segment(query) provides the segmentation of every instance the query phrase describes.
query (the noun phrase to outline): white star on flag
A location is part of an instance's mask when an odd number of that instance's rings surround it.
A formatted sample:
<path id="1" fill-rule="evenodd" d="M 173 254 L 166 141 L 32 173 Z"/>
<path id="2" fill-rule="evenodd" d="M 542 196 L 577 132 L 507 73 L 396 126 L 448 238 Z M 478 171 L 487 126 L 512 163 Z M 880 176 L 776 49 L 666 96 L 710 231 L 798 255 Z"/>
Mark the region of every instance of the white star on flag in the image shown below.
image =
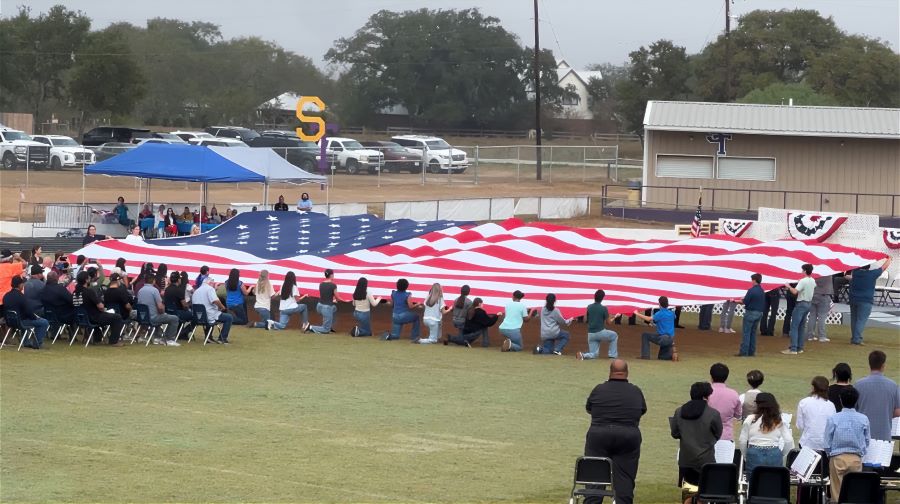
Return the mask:
<path id="1" fill-rule="evenodd" d="M 267 216 L 266 219 L 272 222 L 278 221 L 278 218 L 274 216 L 270 215 L 271 216 Z"/>

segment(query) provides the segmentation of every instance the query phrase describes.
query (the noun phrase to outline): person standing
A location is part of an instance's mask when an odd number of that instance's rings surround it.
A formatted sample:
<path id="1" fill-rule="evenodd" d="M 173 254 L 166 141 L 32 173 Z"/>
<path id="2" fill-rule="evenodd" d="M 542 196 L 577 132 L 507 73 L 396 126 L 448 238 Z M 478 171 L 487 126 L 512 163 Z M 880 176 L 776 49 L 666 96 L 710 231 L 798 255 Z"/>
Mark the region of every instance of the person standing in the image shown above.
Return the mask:
<path id="1" fill-rule="evenodd" d="M 672 348 L 674 344 L 675 320 L 675 315 L 672 311 L 668 309 L 669 304 L 667 296 L 659 296 L 659 309 L 651 317 L 640 313 L 638 310 L 634 312 L 635 316 L 647 322 L 653 322 L 656 327 L 656 333 L 643 333 L 642 337 L 641 354 L 640 359 L 650 359 L 650 342 L 657 344 L 660 348 L 658 355 L 659 360 L 672 360 Z"/>
<path id="2" fill-rule="evenodd" d="M 25 280 L 21 275 L 12 276 L 11 283 L 11 289 L 3 296 L 2 301 L 3 308 L 7 311 L 16 311 L 22 326 L 27 329 L 29 328 L 34 330 L 34 342 L 25 342 L 25 347 L 37 350 L 41 348 L 44 339 L 49 329 L 49 322 L 35 314 L 32 310 L 24 293 Z"/>
<path id="3" fill-rule="evenodd" d="M 809 396 L 800 401 L 797 408 L 796 425 L 801 434 L 798 446 L 809 448 L 813 450 L 820 451 L 825 449 L 824 434 L 827 420 L 836 412 L 834 405 L 828 399 L 828 379 L 822 376 L 815 376 L 811 382 L 812 389 Z"/>
<path id="4" fill-rule="evenodd" d="M 851 387 L 852 373 L 851 367 L 846 363 L 839 363 L 832 369 L 832 379 L 834 382 L 828 387 L 828 397 L 835 407 L 837 413 L 842 410 L 842 405 L 840 401 L 840 392 L 845 388 Z"/>
<path id="5" fill-rule="evenodd" d="M 840 401 L 843 405 L 843 409 L 829 418 L 826 422 L 823 442 L 829 459 L 829 472 L 832 502 L 837 502 L 844 477 L 847 473 L 862 471 L 862 460 L 866 453 L 870 439 L 870 427 L 868 418 L 855 410 L 859 394 L 852 386 L 840 390 Z"/>
<path id="6" fill-rule="evenodd" d="M 443 315 L 451 310 L 449 307 L 444 305 L 442 286 L 438 283 L 434 283 L 431 288 L 424 304 L 423 322 L 429 331 L 429 337 L 416 340 L 420 344 L 434 344 L 438 343 L 441 333 Z"/>
<path id="7" fill-rule="evenodd" d="M 723 430 L 721 436 L 722 440 L 733 441 L 733 425 L 734 421 L 739 421 L 742 417 L 742 404 L 737 391 L 726 386 L 726 382 L 730 372 L 729 368 L 725 364 L 719 363 L 715 363 L 710 368 L 709 373 L 712 380 L 712 392 L 708 400 L 709 406 L 715 410 L 720 414 Z"/>
<path id="8" fill-rule="evenodd" d="M 782 325 L 782 336 L 789 337 L 793 311 L 796 305 L 797 298 L 796 294 L 790 288 L 796 286 L 796 284 L 781 287 L 780 289 L 784 296 L 786 306 L 784 319 Z"/>
<path id="9" fill-rule="evenodd" d="M 297 210 L 302 213 L 307 213 L 311 211 L 313 205 L 308 193 L 305 192 L 301 194 L 301 197 L 297 204 Z"/>
<path id="10" fill-rule="evenodd" d="M 870 374 L 856 382 L 855 387 L 858 393 L 857 410 L 868 418 L 870 427 L 871 437 L 877 440 L 891 441 L 891 423 L 893 418 L 900 417 L 900 390 L 895 382 L 884 375 L 886 364 L 886 354 L 878 349 L 870 353 L 868 357 Z"/>
<path id="11" fill-rule="evenodd" d="M 289 210 L 288 206 L 285 201 L 283 195 L 278 196 L 278 202 L 273 206 L 274 211 L 287 211 Z"/>
<path id="12" fill-rule="evenodd" d="M 758 394 L 761 393 L 760 387 L 764 381 L 764 374 L 759 370 L 754 369 L 748 372 L 746 376 L 746 381 L 751 388 L 739 397 L 742 403 L 742 414 L 741 419 L 744 420 L 750 415 L 756 413 L 756 405 L 755 400 Z"/>
<path id="13" fill-rule="evenodd" d="M 513 292 L 511 301 L 507 302 L 504 309 L 504 319 L 499 328 L 499 332 L 505 338 L 501 346 L 501 351 L 506 352 L 510 351 L 517 352 L 522 350 L 523 346 L 521 331 L 523 324 L 537 315 L 537 309 L 530 312 L 522 300 L 525 294 L 518 290 Z"/>
<path id="14" fill-rule="evenodd" d="M 671 437 L 680 441 L 679 446 L 678 464 L 683 478 L 688 484 L 699 485 L 700 472 L 703 465 L 716 462 L 715 457 L 715 444 L 721 438 L 723 429 L 721 417 L 716 410 L 708 406 L 707 402 L 714 389 L 706 382 L 696 382 L 690 388 L 690 401 L 676 409 L 670 420 Z"/>
<path id="15" fill-rule="evenodd" d="M 591 425 L 586 435 L 584 456 L 607 457 L 612 460 L 616 504 L 632 504 L 634 500 L 634 489 L 639 463 L 642 438 L 639 427 L 640 419 L 647 411 L 646 401 L 640 388 L 628 382 L 629 371 L 627 363 L 619 358 L 611 362 L 608 382 L 597 385 L 586 400 L 586 412 L 591 415 Z"/>
<path id="16" fill-rule="evenodd" d="M 784 457 L 794 446 L 794 443 L 790 427 L 782 420 L 780 408 L 774 396 L 766 391 L 757 395 L 755 400 L 757 412 L 751 415 L 744 421 L 739 443 L 740 448 L 745 458 L 744 469 L 747 474 L 751 473 L 756 466 L 782 466 Z"/>
<path id="17" fill-rule="evenodd" d="M 87 227 L 87 231 L 82 241 L 82 245 L 85 246 L 96 241 L 106 240 L 108 237 L 104 235 L 98 235 L 96 232 L 96 227 L 92 224 Z"/>
<path id="18" fill-rule="evenodd" d="M 208 322 L 212 324 L 220 321 L 223 325 L 216 342 L 222 344 L 229 345 L 228 338 L 233 321 L 233 316 L 226 311 L 226 307 L 222 304 L 217 295 L 214 287 L 211 285 L 212 281 L 208 276 L 202 276 L 198 278 L 199 285 L 194 291 L 191 298 L 192 304 L 204 306 L 207 316 Z"/>
<path id="19" fill-rule="evenodd" d="M 796 302 L 791 314 L 790 331 L 790 347 L 781 353 L 788 355 L 796 355 L 803 352 L 806 320 L 815 287 L 815 282 L 812 277 L 813 266 L 807 263 L 801 266 L 804 276 L 797 282 L 796 287 L 791 287 L 790 283 L 786 283 L 785 287 L 791 294 L 796 296 Z"/>
<path id="20" fill-rule="evenodd" d="M 826 320 L 832 304 L 833 288 L 833 277 L 829 276 L 821 276 L 815 280 L 815 286 L 810 306 L 809 318 L 806 330 L 806 339 L 811 341 L 816 339 L 820 342 L 826 342 L 830 341 L 826 333 Z"/>
<path id="21" fill-rule="evenodd" d="M 588 326 L 587 333 L 587 337 L 589 349 L 587 353 L 578 352 L 575 357 L 579 360 L 586 360 L 595 359 L 599 356 L 600 343 L 604 341 L 609 341 L 608 356 L 611 360 L 618 357 L 617 346 L 617 342 L 618 336 L 616 332 L 605 328 L 606 323 L 612 323 L 615 317 L 610 317 L 608 310 L 602 303 L 606 292 L 599 288 L 595 293 L 594 298 L 594 302 L 587 307 L 586 314 L 586 319 Z"/>
<path id="22" fill-rule="evenodd" d="M 758 272 L 751 275 L 752 286 L 745 295 L 741 302 L 744 306 L 745 310 L 742 325 L 742 339 L 737 357 L 750 357 L 755 356 L 756 346 L 756 333 L 760 320 L 764 318 L 764 312 L 766 308 L 766 295 L 760 285 L 762 277 Z"/>
<path id="23" fill-rule="evenodd" d="M 324 271 L 325 280 L 319 284 L 319 300 L 317 304 L 316 311 L 321 315 L 323 320 L 321 326 L 310 326 L 308 323 L 304 325 L 304 331 L 325 334 L 332 332 L 333 323 L 337 308 L 337 303 L 343 301 L 340 297 L 337 291 L 337 287 L 333 280 L 334 276 L 334 272 L 329 268 Z"/>
<path id="24" fill-rule="evenodd" d="M 774 336 L 774 332 L 777 319 L 777 315 L 780 302 L 781 288 L 777 288 L 766 292 L 765 297 L 765 305 L 760 325 L 760 336 Z"/>
<path id="25" fill-rule="evenodd" d="M 565 319 L 562 315 L 559 309 L 555 307 L 556 299 L 556 295 L 551 293 L 546 296 L 545 306 L 542 309 L 540 314 L 541 328 L 540 337 L 543 344 L 535 348 L 533 354 L 552 355 L 561 356 L 563 350 L 567 344 L 570 336 L 568 331 L 562 329 L 562 326 L 569 326 L 573 319 Z"/>
<path id="26" fill-rule="evenodd" d="M 722 306 L 722 311 L 720 315 L 720 326 L 718 332 L 723 333 L 732 333 L 736 332 L 731 328 L 737 304 L 735 300 L 725 300 Z"/>
<path id="27" fill-rule="evenodd" d="M 873 269 L 869 266 L 855 270 L 846 277 L 850 280 L 849 291 L 849 296 L 851 316 L 851 344 L 863 345 L 863 335 L 864 329 L 872 310 L 874 299 L 875 284 L 877 280 L 890 266 L 892 259 L 889 255 L 880 268 Z"/>

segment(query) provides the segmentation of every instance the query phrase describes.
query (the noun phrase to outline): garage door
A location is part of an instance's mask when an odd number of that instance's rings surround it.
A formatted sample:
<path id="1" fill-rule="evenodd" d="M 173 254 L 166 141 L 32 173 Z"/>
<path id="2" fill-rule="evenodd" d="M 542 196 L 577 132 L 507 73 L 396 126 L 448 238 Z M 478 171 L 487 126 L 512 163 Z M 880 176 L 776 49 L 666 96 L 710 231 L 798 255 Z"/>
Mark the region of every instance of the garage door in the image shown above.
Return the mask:
<path id="1" fill-rule="evenodd" d="M 663 177 L 705 179 L 709 179 L 713 178 L 714 170 L 714 158 L 710 156 L 687 156 L 665 155 L 658 155 L 656 165 L 656 177 Z"/>
<path id="2" fill-rule="evenodd" d="M 775 173 L 776 163 L 774 158 L 754 158 L 724 157 L 718 160 L 718 179 L 738 180 L 775 181 Z"/>

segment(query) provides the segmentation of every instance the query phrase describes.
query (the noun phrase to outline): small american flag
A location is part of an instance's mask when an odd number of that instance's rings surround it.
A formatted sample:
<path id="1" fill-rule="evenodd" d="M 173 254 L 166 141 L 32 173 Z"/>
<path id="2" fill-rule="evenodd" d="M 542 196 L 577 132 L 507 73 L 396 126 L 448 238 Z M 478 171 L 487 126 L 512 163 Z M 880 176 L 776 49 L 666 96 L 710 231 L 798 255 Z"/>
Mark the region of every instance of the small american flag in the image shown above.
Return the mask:
<path id="1" fill-rule="evenodd" d="M 702 187 L 701 192 L 698 198 L 698 206 L 691 225 L 691 236 L 696 238 L 700 236 L 701 232 L 702 198 Z"/>

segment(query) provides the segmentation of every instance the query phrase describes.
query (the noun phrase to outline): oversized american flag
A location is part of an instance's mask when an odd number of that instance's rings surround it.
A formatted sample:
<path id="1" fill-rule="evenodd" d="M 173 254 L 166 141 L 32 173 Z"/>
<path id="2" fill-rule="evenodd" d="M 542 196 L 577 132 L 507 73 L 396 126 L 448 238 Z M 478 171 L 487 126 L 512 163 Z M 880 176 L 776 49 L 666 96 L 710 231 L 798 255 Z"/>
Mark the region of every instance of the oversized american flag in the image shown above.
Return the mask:
<path id="1" fill-rule="evenodd" d="M 691 225 L 691 236 L 695 238 L 700 236 L 701 229 L 702 201 L 702 192 L 698 197 L 698 206 Z"/>
<path id="2" fill-rule="evenodd" d="M 516 289 L 524 291 L 527 305 L 539 307 L 547 293 L 554 292 L 565 316 L 581 315 L 599 287 L 606 291 L 605 303 L 613 314 L 656 305 L 659 295 L 667 295 L 673 305 L 709 304 L 742 297 L 750 285 L 750 274 L 757 272 L 763 274 L 763 288 L 769 290 L 800 278 L 801 264 L 813 263 L 816 275 L 827 275 L 855 268 L 883 258 L 885 254 L 830 244 L 789 240 L 764 243 L 756 240 L 716 235 L 687 240 L 629 240 L 607 237 L 595 229 L 566 227 L 545 223 L 526 223 L 513 219 L 498 223 L 475 225 L 447 222 L 385 221 L 369 215 L 332 218 L 322 215 L 287 212 L 246 212 L 203 235 L 156 240 L 146 243 L 111 240 L 93 243 L 78 252 L 110 268 L 118 257 L 126 258 L 128 274 L 138 273 L 142 262 L 167 263 L 169 270 L 186 270 L 193 280 L 202 265 L 208 265 L 214 281 L 224 281 L 232 267 L 239 268 L 243 282 L 253 285 L 260 269 L 267 269 L 277 288 L 288 271 L 295 271 L 301 291 L 316 296 L 323 269 L 333 268 L 340 293 L 348 299 L 360 275 L 368 277 L 370 290 L 377 295 L 389 295 L 399 277 L 408 279 L 413 298 L 423 299 L 434 281 L 441 284 L 448 303 L 465 284 L 492 309 L 502 308 Z"/>

